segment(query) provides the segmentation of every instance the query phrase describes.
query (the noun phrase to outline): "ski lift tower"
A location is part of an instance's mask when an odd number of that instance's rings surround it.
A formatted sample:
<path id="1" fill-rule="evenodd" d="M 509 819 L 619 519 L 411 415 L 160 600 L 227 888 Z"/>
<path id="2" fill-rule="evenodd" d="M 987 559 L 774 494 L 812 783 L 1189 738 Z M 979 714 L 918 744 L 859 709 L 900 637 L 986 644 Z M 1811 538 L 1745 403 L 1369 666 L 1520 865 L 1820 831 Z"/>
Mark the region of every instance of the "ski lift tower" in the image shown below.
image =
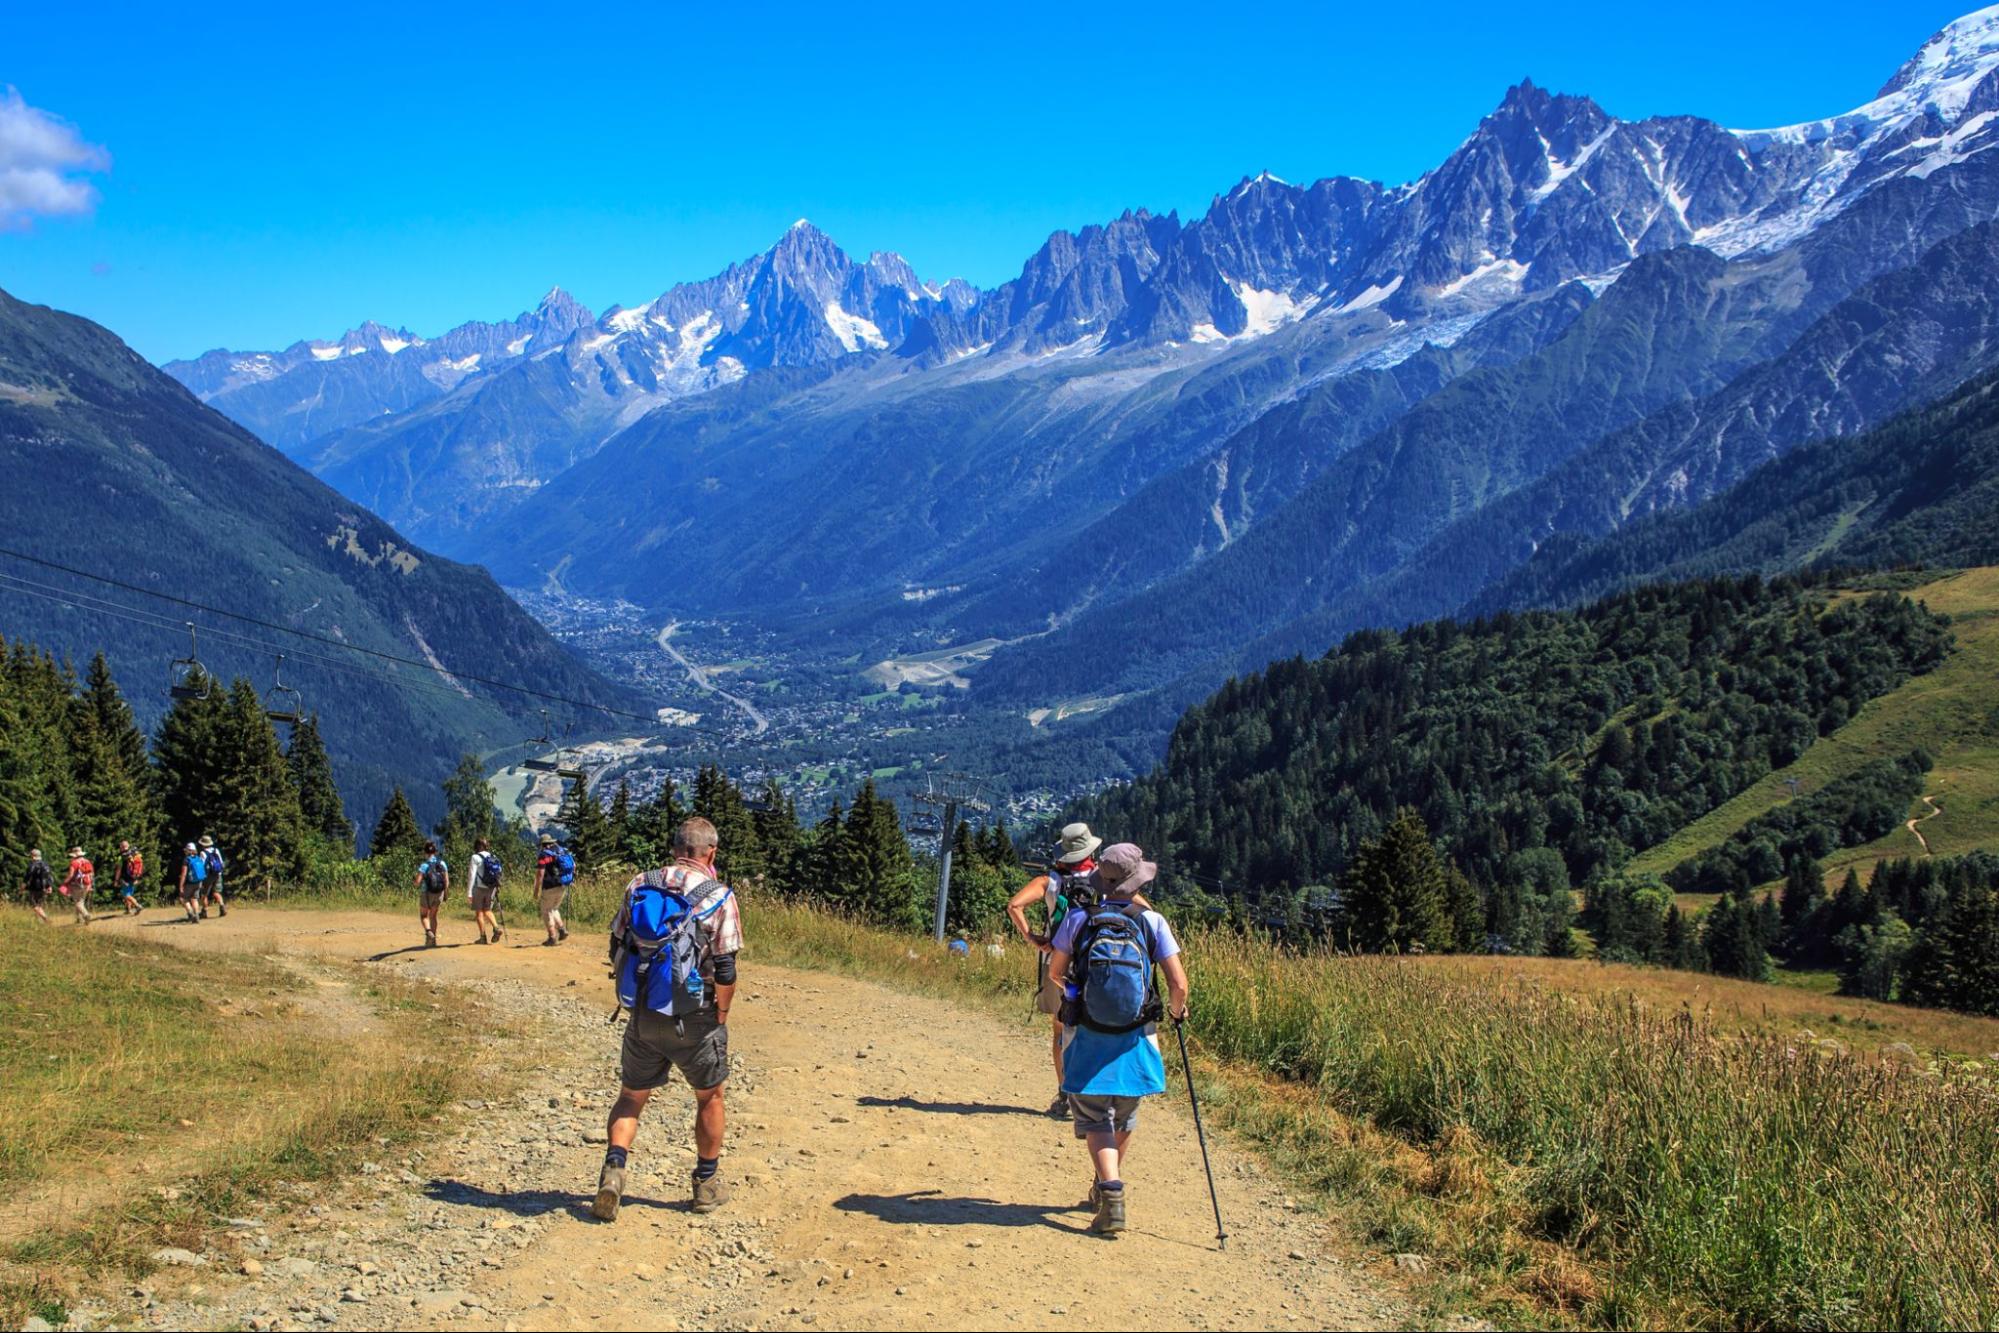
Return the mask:
<path id="1" fill-rule="evenodd" d="M 991 807 L 977 796 L 978 786 L 967 774 L 953 773 L 933 776 L 925 791 L 913 794 L 912 801 L 919 805 L 943 810 L 939 843 L 939 878 L 933 932 L 935 940 L 941 943 L 944 939 L 950 885 L 952 854 L 960 808 L 984 813 Z"/>

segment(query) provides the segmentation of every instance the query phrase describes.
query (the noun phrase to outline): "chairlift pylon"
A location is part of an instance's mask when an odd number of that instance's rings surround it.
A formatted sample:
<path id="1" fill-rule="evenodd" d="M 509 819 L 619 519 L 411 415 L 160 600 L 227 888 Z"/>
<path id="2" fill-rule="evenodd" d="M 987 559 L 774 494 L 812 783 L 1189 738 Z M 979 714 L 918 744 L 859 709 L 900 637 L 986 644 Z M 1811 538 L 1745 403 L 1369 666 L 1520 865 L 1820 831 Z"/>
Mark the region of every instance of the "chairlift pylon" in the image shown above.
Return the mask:
<path id="1" fill-rule="evenodd" d="M 273 683 L 266 696 L 266 717 L 272 721 L 297 727 L 304 719 L 304 701 L 300 691 L 283 683 L 282 672 L 283 654 L 278 654 L 274 670 Z"/>
<path id="2" fill-rule="evenodd" d="M 167 692 L 170 698 L 178 700 L 206 700 L 212 691 L 212 678 L 198 658 L 198 644 L 194 622 L 185 622 L 190 636 L 190 651 L 187 657 L 173 659 L 170 665 L 170 678 Z"/>

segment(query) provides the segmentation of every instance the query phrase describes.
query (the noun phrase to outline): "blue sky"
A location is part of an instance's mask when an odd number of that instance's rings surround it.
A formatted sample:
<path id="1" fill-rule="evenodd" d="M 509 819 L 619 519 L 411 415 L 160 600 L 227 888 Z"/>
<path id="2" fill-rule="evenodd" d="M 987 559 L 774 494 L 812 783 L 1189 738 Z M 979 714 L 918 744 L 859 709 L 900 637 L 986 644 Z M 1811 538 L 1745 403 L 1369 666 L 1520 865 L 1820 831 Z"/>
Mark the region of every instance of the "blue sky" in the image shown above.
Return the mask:
<path id="1" fill-rule="evenodd" d="M 0 155 L 33 136 L 48 161 L 27 215 L 0 205 L 0 288 L 101 320 L 153 359 L 332 335 L 368 317 L 430 335 L 465 319 L 511 316 L 558 282 L 594 309 L 640 301 L 768 246 L 795 217 L 809 216 L 852 253 L 897 249 L 927 278 L 1002 282 L 1049 233 L 1139 207 L 1195 213 L 1242 176 L 1266 169 L 1295 182 L 1341 173 L 1401 182 L 1437 164 L 1520 77 L 1594 97 L 1617 116 L 1689 111 L 1744 128 L 1816 118 L 1862 102 L 1935 30 L 1975 4 L 1683 0 L 1679 6 L 1404 4 L 1353 12 L 1336 5 L 938 6 L 394 5 L 16 6 L 9 15 L 0 78 L 21 100 L 0 99 Z"/>

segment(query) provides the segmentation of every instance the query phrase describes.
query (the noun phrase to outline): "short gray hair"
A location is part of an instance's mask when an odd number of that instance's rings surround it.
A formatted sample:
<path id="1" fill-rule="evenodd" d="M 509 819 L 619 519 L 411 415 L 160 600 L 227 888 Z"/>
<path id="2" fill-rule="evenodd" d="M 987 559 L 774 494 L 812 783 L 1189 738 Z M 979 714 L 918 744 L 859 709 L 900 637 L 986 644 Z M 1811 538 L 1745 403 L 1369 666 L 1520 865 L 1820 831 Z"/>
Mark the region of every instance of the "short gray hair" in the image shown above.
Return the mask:
<path id="1" fill-rule="evenodd" d="M 715 825 L 705 817 L 693 816 L 682 822 L 674 836 L 674 851 L 676 855 L 698 856 L 719 846 L 719 837 Z"/>

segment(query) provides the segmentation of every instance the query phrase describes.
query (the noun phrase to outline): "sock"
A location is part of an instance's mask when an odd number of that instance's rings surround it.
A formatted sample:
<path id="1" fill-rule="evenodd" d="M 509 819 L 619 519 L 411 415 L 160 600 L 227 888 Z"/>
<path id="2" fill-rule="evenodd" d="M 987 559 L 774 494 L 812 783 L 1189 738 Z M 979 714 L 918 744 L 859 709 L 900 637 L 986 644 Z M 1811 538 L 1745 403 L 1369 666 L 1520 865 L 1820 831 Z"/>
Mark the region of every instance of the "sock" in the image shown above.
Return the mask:
<path id="1" fill-rule="evenodd" d="M 1101 1192 L 1111 1194 L 1122 1194 L 1123 1184 L 1121 1180 L 1099 1182 L 1099 1188 Z"/>
<path id="2" fill-rule="evenodd" d="M 629 1149 L 613 1146 L 608 1148 L 605 1157 L 605 1165 L 624 1169 L 627 1163 Z"/>
<path id="3" fill-rule="evenodd" d="M 706 1180 L 717 1174 L 719 1165 L 719 1157 L 714 1158 L 699 1158 L 694 1178 L 698 1180 Z"/>

